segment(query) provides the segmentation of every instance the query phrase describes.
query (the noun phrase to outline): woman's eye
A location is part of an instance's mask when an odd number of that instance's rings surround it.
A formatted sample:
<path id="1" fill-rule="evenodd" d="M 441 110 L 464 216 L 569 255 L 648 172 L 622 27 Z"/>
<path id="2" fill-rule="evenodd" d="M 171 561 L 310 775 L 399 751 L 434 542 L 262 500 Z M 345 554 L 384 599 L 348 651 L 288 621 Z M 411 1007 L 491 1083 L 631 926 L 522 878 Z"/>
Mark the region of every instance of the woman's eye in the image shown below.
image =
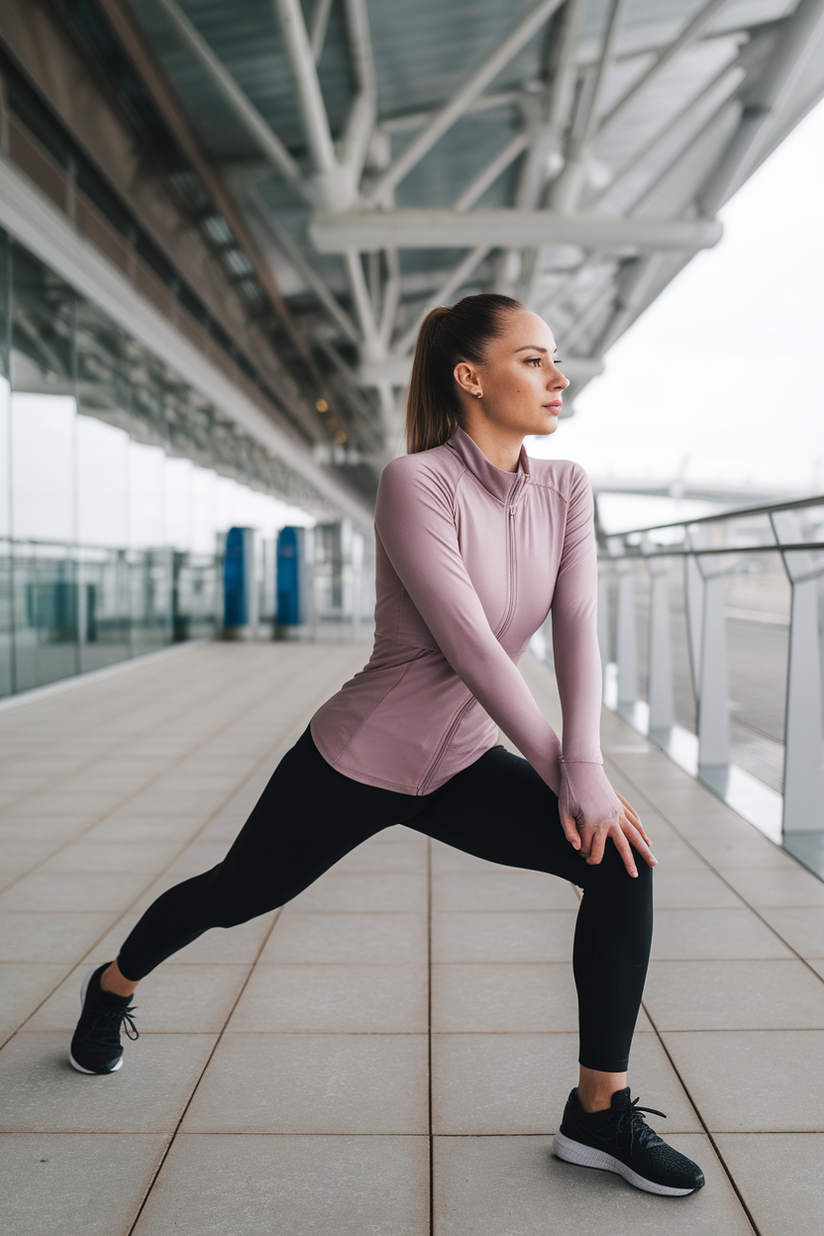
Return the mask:
<path id="1" fill-rule="evenodd" d="M 540 366 L 542 362 L 541 357 L 534 357 L 530 358 L 527 358 L 527 364 Z"/>

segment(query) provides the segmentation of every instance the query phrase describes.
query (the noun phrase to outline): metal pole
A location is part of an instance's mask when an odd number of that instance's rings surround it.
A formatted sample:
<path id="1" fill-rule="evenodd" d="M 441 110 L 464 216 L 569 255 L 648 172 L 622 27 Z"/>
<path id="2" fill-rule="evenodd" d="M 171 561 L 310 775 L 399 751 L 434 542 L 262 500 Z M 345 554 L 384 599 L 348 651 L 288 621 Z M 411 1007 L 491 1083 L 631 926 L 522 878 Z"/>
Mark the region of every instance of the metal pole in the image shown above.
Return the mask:
<path id="1" fill-rule="evenodd" d="M 729 763 L 729 715 L 727 657 L 723 605 L 724 576 L 720 575 L 704 576 L 704 587 L 700 674 L 700 695 L 698 705 L 699 772 L 704 779 L 712 779 L 714 785 L 722 769 L 724 777 Z"/>
<path id="2" fill-rule="evenodd" d="M 403 151 L 396 161 L 378 178 L 367 199 L 369 204 L 376 204 L 383 200 L 387 192 L 395 188 L 460 116 L 464 114 L 478 96 L 560 6 L 562 0 L 540 0 L 533 8 L 498 45 L 491 55 L 467 80 L 444 106 L 434 116 L 419 135 Z"/>
<path id="3" fill-rule="evenodd" d="M 665 559 L 647 563 L 651 578 L 649 630 L 648 674 L 649 733 L 660 745 L 664 745 L 669 731 L 675 723 L 675 716 L 669 604 L 669 562 Z"/>
<path id="4" fill-rule="evenodd" d="M 618 575 L 618 607 L 616 648 L 618 671 L 618 707 L 620 711 L 632 712 L 638 699 L 633 562 L 627 559 L 617 559 L 616 564 Z"/>
<path id="5" fill-rule="evenodd" d="M 337 163 L 328 120 L 317 76 L 316 65 L 299 0 L 274 0 L 296 85 L 299 105 L 307 140 L 315 169 L 322 174 L 336 171 Z"/>

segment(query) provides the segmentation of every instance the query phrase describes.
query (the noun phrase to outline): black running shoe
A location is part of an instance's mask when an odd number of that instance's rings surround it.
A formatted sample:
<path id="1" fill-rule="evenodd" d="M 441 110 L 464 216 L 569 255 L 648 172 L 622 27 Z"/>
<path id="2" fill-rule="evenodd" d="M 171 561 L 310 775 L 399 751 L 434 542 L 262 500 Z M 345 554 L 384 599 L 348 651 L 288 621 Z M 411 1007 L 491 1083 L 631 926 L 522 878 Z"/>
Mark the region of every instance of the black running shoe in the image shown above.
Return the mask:
<path id="1" fill-rule="evenodd" d="M 100 989 L 100 978 L 110 963 L 105 963 L 86 974 L 80 992 L 82 1012 L 71 1042 L 69 1061 L 75 1069 L 86 1074 L 104 1074 L 114 1072 L 122 1066 L 121 1028 L 124 1022 L 127 1037 L 134 1040 L 139 1037 L 132 1015 L 135 1010 L 130 1004 L 131 997 L 122 997 Z"/>
<path id="2" fill-rule="evenodd" d="M 636 1188 L 660 1195 L 679 1196 L 690 1194 L 704 1185 L 704 1176 L 697 1164 L 665 1143 L 647 1124 L 643 1112 L 665 1115 L 653 1109 L 638 1107 L 639 1099 L 632 1101 L 628 1087 L 613 1094 L 610 1108 L 590 1114 L 585 1112 L 578 1102 L 577 1089 L 572 1090 L 566 1105 L 561 1126 L 554 1138 L 553 1151 L 559 1158 L 580 1165 L 607 1170 L 621 1175 Z"/>

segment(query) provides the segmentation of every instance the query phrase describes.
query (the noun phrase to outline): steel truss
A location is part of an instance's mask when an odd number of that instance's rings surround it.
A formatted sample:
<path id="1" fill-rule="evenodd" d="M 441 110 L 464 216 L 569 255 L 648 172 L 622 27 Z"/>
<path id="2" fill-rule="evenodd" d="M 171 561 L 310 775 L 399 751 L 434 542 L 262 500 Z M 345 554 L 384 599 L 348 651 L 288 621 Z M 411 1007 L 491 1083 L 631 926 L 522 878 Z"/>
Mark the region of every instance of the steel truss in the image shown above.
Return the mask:
<path id="1" fill-rule="evenodd" d="M 697 252 L 716 243 L 722 232 L 715 213 L 802 115 L 791 94 L 824 29 L 824 0 L 801 0 L 788 16 L 759 27 L 724 26 L 724 10 L 743 9 L 727 0 L 707 0 L 667 42 L 624 54 L 618 52 L 629 0 L 609 0 L 596 56 L 584 57 L 581 31 L 589 0 L 537 0 L 439 109 L 383 119 L 378 115 L 376 78 L 366 0 L 317 0 L 308 26 L 299 0 L 272 0 L 292 72 L 305 145 L 302 158 L 290 152 L 175 0 L 154 1 L 253 142 L 265 164 L 237 191 L 249 222 L 278 249 L 312 295 L 319 310 L 305 319 L 317 345 L 347 385 L 354 428 L 346 445 L 353 460 L 381 462 L 400 448 L 398 399 L 408 375 L 418 322 L 432 306 L 450 301 L 467 288 L 497 288 L 550 315 L 574 393 L 602 370 L 604 353 Z M 518 131 L 452 201 L 414 210 L 397 208 L 394 194 L 450 129 L 471 112 L 516 109 Z M 334 138 L 316 70 L 334 2 L 342 5 L 355 93 L 343 131 Z M 308 211 L 307 243 L 299 243 L 268 206 L 259 182 L 274 172 L 291 186 Z M 488 89 L 536 35 L 546 42 L 541 74 L 505 91 Z M 486 209 L 476 204 L 517 163 L 514 192 L 506 208 Z M 712 43 L 718 52 L 703 75 L 679 87 L 679 72 L 697 50 Z M 327 284 L 320 255 L 338 254 L 346 272 L 346 304 Z M 398 251 L 422 249 L 435 261 L 430 275 L 403 276 Z M 651 126 L 637 122 L 669 80 L 673 107 Z M 437 250 L 465 252 L 459 260 L 437 259 Z M 403 133 L 411 135 L 397 153 L 393 149 Z"/>

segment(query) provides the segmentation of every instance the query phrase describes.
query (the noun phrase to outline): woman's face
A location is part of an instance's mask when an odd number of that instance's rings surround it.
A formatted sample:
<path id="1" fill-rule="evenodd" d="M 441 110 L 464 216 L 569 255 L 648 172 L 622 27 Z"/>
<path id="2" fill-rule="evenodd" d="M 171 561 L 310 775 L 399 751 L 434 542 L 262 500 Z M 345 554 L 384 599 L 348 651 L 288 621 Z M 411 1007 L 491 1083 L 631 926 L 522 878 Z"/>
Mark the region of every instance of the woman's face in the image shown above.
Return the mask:
<path id="1" fill-rule="evenodd" d="M 562 405 L 561 394 L 570 383 L 556 365 L 556 345 L 551 331 L 543 319 L 527 309 L 504 314 L 502 332 L 488 343 L 483 363 L 476 366 L 463 362 L 456 366 L 454 376 L 465 393 L 464 400 L 472 409 L 472 417 L 481 414 L 488 425 L 514 435 L 546 435 L 555 431 Z"/>

